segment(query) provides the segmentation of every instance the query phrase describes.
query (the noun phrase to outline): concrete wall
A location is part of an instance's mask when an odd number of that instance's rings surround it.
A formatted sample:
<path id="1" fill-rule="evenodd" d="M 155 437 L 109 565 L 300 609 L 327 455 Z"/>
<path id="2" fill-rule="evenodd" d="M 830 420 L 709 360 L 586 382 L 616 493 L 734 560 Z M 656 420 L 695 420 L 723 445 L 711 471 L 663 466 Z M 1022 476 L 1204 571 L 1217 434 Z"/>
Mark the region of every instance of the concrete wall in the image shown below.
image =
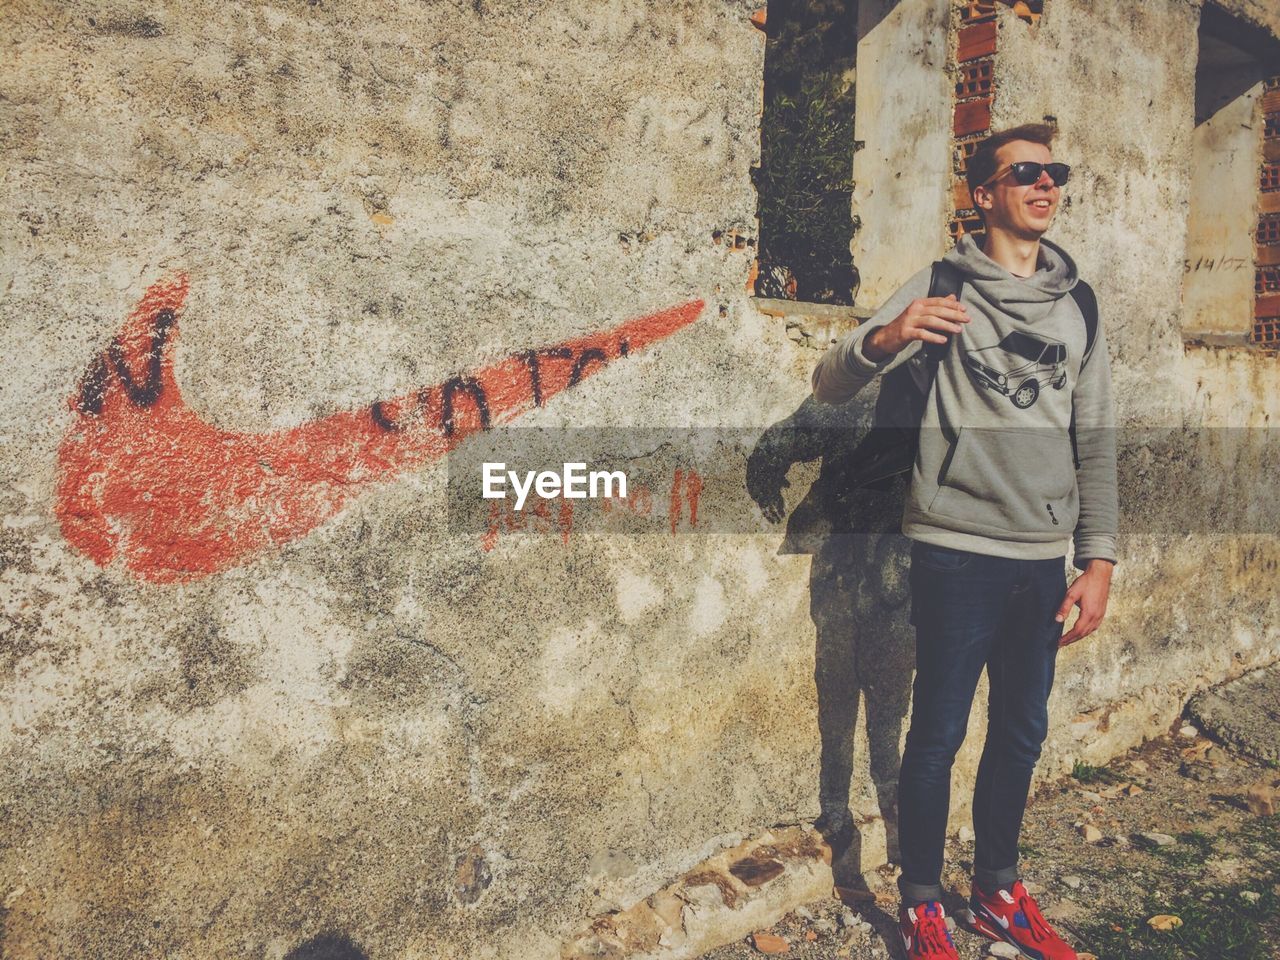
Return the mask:
<path id="1" fill-rule="evenodd" d="M 1182 321 L 1186 331 L 1241 334 L 1252 328 L 1254 280 L 1252 265 L 1258 214 L 1258 190 L 1255 181 L 1261 153 L 1259 106 L 1263 85 L 1259 82 L 1197 126 L 1193 138 L 1192 184 L 1188 222 Z"/>
<path id="2" fill-rule="evenodd" d="M 776 558 L 773 542 L 687 538 L 505 539 L 486 550 L 480 534 L 450 533 L 443 510 L 444 466 L 433 440 L 377 428 L 370 404 L 434 385 L 427 415 L 435 417 L 450 377 L 627 323 L 657 342 L 534 410 L 527 376 L 494 402 L 526 424 L 768 424 L 804 391 L 803 378 L 775 363 L 790 341 L 742 300 L 752 250 L 712 240 L 716 232 L 752 233 L 763 39 L 743 4 L 588 3 L 28 4 L 6 13 L 3 346 L 13 365 L 3 396 L 4 623 L 1 779 L 6 956 L 281 956 L 325 929 L 346 934 L 371 956 L 546 956 L 589 910 L 640 896 L 721 842 L 812 804 L 812 778 L 786 775 L 815 758 L 811 670 L 803 557 Z M 475 427 L 474 401 L 464 388 L 454 397 L 459 430 Z M 546 360 L 542 390 L 566 386 L 569 363 Z M 644 319 L 701 300 L 684 327 Z M 109 345 L 117 334 L 134 393 L 126 392 Z M 153 399 L 147 351 L 155 344 L 165 363 Z M 412 417 L 412 397 L 383 411 L 392 419 Z M 177 312 L 162 344 L 154 340 L 165 309 Z"/>
<path id="3" fill-rule="evenodd" d="M 862 279 L 858 302 L 873 305 L 882 302 L 924 264 L 946 253 L 946 234 L 937 227 L 946 215 L 949 157 L 951 83 L 946 70 L 950 8 L 947 0 L 879 0 L 859 4 L 855 138 L 863 144 L 853 159 L 853 209 L 860 225 L 850 246 Z"/>
<path id="4" fill-rule="evenodd" d="M 822 421 L 804 397 L 815 357 L 748 301 L 763 41 L 746 3 L 320 3 L 302 5 L 27 3 L 10 11 L 3 73 L 3 351 L 11 359 L 0 402 L 4 644 L 0 645 L 0 885 L 5 956 L 286 956 L 321 934 L 349 940 L 370 957 L 550 957 L 591 915 L 627 906 L 717 851 L 775 824 L 846 812 L 864 825 L 866 859 L 878 859 L 909 688 L 911 651 L 894 493 L 860 501 L 869 536 L 833 537 L 812 450 L 792 449 L 785 528 L 755 536 L 485 537 L 450 529 L 442 506 L 448 445 L 483 427 L 477 384 L 494 423 L 763 427 Z M 996 125 L 1056 115 L 1077 174 L 1053 236 L 1074 253 L 1103 302 L 1122 417 L 1136 423 L 1266 423 L 1280 370 L 1262 353 L 1183 349 L 1178 308 L 1188 201 L 1195 7 L 1181 2 L 1105 6 L 1051 0 L 1037 28 L 1001 13 Z M 1165 726 L 1191 690 L 1277 657 L 1274 539 L 1126 536 L 1104 630 L 1063 653 L 1043 776 L 1110 754 Z M 879 22 L 917 30 L 930 13 L 908 2 Z M 1097 110 L 1097 90 L 1128 90 L 1140 75 L 1146 95 Z M 930 40 L 917 83 L 949 89 Z M 548 355 L 535 391 L 524 352 L 560 344 L 568 354 Z M 935 256 L 910 241 L 896 253 L 903 265 Z M 977 762 L 976 738 L 958 764 L 962 782 Z M 930 208 L 950 185 L 920 194 Z"/>

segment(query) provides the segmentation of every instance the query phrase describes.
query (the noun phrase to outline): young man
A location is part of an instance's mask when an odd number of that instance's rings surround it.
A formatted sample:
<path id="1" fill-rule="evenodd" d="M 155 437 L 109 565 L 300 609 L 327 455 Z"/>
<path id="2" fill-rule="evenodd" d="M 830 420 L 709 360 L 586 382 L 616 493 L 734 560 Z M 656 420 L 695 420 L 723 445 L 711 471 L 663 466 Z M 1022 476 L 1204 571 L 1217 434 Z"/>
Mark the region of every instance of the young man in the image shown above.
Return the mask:
<path id="1" fill-rule="evenodd" d="M 1052 162 L 1050 126 L 1026 125 L 991 135 L 968 163 L 968 186 L 986 225 L 982 247 L 966 234 L 945 258 L 964 278 L 959 297 L 929 297 L 931 268 L 920 270 L 874 316 L 826 352 L 812 376 L 817 401 L 842 403 L 879 375 L 905 362 L 925 399 L 920 439 L 903 516 L 903 533 L 913 541 L 910 583 L 918 649 L 911 721 L 899 778 L 900 932 L 912 958 L 957 958 L 942 907 L 941 874 L 953 759 L 963 740 L 977 683 L 984 668 L 989 678 L 988 725 L 973 796 L 975 872 L 970 903 L 975 931 L 1012 943 L 1031 960 L 1074 960 L 1076 954 L 1052 929 L 1019 879 L 1016 849 L 1032 774 L 1048 727 L 1047 707 L 1058 649 L 1094 632 L 1105 612 L 1113 568 L 1118 510 L 1109 352 L 1100 324 L 1089 351 L 1085 312 L 1070 293 L 1079 280 L 1074 262 L 1061 248 L 1042 238 L 1056 211 L 1068 168 Z M 1067 588 L 1064 559 L 1071 540 L 1079 575 Z M 923 347 L 951 340 L 933 372 Z M 1063 624 L 1073 605 L 1081 611 L 1072 629 L 1063 636 Z"/>

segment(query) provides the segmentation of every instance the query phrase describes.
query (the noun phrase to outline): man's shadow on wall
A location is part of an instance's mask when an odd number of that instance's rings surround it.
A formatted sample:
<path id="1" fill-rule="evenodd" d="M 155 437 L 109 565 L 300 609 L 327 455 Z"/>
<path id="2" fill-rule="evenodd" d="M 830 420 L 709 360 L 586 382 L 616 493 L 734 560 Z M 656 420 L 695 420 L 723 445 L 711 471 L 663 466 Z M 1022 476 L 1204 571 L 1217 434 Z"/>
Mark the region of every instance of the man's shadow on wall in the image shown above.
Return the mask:
<path id="1" fill-rule="evenodd" d="M 898 862 L 896 799 L 902 729 L 909 707 L 914 657 L 913 629 L 909 618 L 909 540 L 899 532 L 907 482 L 905 475 L 880 483 L 877 489 L 850 489 L 846 477 L 855 443 L 864 435 L 876 390 L 871 388 L 848 404 L 828 407 L 808 398 L 789 417 L 769 427 L 757 442 L 747 462 L 747 491 L 772 523 L 787 519 L 781 553 L 811 553 L 810 613 L 816 629 L 815 675 L 821 748 L 819 781 L 820 817 L 815 824 L 832 847 L 835 884 L 851 892 L 866 891 L 862 861 L 862 832 L 877 812 L 884 824 L 889 861 Z M 849 801 L 854 763 L 854 736 L 860 701 L 864 704 L 871 785 L 853 804 Z M 783 494 L 792 464 L 821 460 L 817 481 L 787 517 Z"/>

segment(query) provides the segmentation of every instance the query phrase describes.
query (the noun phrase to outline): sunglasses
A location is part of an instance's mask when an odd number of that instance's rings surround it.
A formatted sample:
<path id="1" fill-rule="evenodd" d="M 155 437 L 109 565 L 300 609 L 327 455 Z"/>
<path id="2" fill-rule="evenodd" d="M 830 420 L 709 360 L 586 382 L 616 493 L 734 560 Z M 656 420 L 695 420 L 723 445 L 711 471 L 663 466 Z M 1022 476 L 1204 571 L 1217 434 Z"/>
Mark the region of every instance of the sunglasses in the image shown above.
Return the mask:
<path id="1" fill-rule="evenodd" d="M 1060 187 L 1067 183 L 1070 170 L 1070 166 L 1064 163 L 1056 162 L 1045 164 L 1029 161 L 1013 162 L 998 171 L 981 186 L 986 186 L 997 180 L 1007 172 L 1012 172 L 1016 183 L 1025 186 L 1034 184 L 1038 182 L 1042 173 L 1047 171 L 1054 184 Z"/>

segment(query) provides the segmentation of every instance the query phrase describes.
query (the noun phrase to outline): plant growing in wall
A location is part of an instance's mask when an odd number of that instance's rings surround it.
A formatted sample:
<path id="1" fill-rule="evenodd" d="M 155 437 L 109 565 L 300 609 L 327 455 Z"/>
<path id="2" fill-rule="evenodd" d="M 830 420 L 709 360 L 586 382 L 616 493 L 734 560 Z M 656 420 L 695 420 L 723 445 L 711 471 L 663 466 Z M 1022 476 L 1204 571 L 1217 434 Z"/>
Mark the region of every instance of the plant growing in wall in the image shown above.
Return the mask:
<path id="1" fill-rule="evenodd" d="M 856 0 L 773 0 L 768 8 L 764 103 L 761 125 L 761 166 L 754 171 L 760 221 L 760 270 L 756 294 L 819 302 L 851 304 L 858 277 L 851 261 L 850 244 L 855 222 L 851 209 L 854 138 L 854 66 L 856 54 Z"/>

